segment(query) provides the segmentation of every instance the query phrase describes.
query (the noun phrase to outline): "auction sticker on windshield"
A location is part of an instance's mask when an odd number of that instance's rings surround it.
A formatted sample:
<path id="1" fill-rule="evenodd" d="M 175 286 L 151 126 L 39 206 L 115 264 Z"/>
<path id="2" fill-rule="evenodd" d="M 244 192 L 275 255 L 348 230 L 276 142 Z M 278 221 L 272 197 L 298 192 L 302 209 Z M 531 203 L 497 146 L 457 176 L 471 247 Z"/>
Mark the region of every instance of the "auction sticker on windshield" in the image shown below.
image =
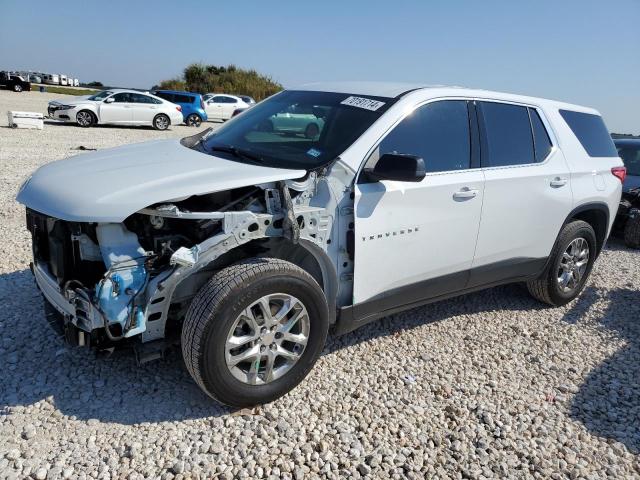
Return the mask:
<path id="1" fill-rule="evenodd" d="M 378 101 L 366 98 L 360 97 L 350 96 L 341 102 L 341 104 L 356 107 L 365 109 L 373 111 L 377 110 L 385 104 L 385 102 Z"/>

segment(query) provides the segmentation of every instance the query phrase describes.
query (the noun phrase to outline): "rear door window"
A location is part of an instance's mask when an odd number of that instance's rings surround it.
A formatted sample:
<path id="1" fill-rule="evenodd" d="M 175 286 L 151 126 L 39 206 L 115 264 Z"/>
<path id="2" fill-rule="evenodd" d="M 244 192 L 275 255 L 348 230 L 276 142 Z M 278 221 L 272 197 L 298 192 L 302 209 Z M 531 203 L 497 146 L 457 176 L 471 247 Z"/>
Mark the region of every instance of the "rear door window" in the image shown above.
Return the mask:
<path id="1" fill-rule="evenodd" d="M 527 107 L 503 103 L 487 102 L 479 102 L 479 109 L 481 140 L 482 163 L 484 167 L 495 167 L 531 164 L 535 162 L 533 136 Z"/>
<path id="2" fill-rule="evenodd" d="M 379 155 L 389 153 L 414 155 L 423 158 L 427 172 L 441 172 L 468 169 L 470 165 L 470 137 L 467 101 L 451 100 L 430 103 L 418 108 L 399 123 L 384 139 L 380 144 L 378 151 Z"/>
<path id="3" fill-rule="evenodd" d="M 537 111 L 533 108 L 529 108 L 530 119 L 533 132 L 534 141 L 535 161 L 538 162 L 542 162 L 547 157 L 551 150 L 552 146 L 548 133 Z"/>
<path id="4" fill-rule="evenodd" d="M 601 116 L 592 114 L 567 110 L 560 110 L 561 115 L 590 157 L 614 157 L 618 156 L 615 146 Z"/>
<path id="5" fill-rule="evenodd" d="M 187 95 L 176 94 L 175 97 L 175 102 L 178 103 L 182 103 L 189 104 L 193 102 L 194 97 Z"/>
<path id="6" fill-rule="evenodd" d="M 151 97 L 146 95 L 134 93 L 130 93 L 130 97 L 132 102 L 136 103 L 140 103 L 151 104 L 155 103 L 153 98 Z"/>
<path id="7" fill-rule="evenodd" d="M 174 95 L 170 93 L 162 92 L 156 92 L 156 94 L 155 95 L 166 100 L 170 102 L 174 102 Z"/>

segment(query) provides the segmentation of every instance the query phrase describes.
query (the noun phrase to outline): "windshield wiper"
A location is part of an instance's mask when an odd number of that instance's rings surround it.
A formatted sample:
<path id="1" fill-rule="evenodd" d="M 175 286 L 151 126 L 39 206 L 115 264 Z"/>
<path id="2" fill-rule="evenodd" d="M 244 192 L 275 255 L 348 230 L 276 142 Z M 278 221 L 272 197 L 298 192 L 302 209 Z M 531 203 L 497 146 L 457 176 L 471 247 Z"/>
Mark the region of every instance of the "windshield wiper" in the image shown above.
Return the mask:
<path id="1" fill-rule="evenodd" d="M 215 145 L 210 147 L 210 151 L 214 151 L 228 153 L 240 159 L 248 160 L 260 164 L 264 162 L 263 158 L 249 151 L 242 149 L 229 145 Z"/>
<path id="2" fill-rule="evenodd" d="M 182 138 L 180 142 L 183 146 L 190 148 L 194 148 L 203 142 L 209 135 L 213 130 L 211 126 L 203 131 L 193 135 Z"/>

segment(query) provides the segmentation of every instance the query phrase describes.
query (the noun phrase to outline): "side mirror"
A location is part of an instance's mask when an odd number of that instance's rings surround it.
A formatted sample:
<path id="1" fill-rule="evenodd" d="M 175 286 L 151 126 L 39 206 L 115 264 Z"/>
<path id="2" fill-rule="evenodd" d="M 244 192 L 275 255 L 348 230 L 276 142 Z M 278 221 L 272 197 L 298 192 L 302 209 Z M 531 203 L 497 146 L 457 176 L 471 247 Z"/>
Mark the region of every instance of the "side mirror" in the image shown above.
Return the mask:
<path id="1" fill-rule="evenodd" d="M 115 101 L 113 97 L 108 97 L 110 98 L 105 99 L 104 103 L 113 103 Z"/>
<path id="2" fill-rule="evenodd" d="M 387 153 L 380 157 L 373 167 L 364 168 L 364 172 L 368 178 L 377 181 L 382 180 L 386 180 L 410 182 L 419 182 L 426 177 L 426 171 L 425 164 L 423 159 L 414 155 L 402 154 L 393 154 Z"/>

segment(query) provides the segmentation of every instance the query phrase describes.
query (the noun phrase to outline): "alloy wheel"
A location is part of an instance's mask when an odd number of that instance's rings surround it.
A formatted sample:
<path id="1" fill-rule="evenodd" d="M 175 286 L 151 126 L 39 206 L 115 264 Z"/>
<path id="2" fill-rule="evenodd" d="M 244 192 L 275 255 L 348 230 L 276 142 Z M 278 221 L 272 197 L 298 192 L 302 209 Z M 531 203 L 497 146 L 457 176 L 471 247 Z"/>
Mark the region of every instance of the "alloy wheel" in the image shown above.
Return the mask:
<path id="1" fill-rule="evenodd" d="M 263 296 L 248 307 L 237 317 L 228 334 L 225 346 L 225 360 L 230 373 L 237 379 L 246 384 L 257 385 L 267 384 L 285 375 L 301 358 L 309 338 L 310 328 L 310 319 L 306 308 L 300 300 L 288 294 L 277 293 Z"/>
<path id="2" fill-rule="evenodd" d="M 557 274 L 557 279 L 560 290 L 564 293 L 568 293 L 577 289 L 580 285 L 588 266 L 590 252 L 588 243 L 585 238 L 580 237 L 573 240 L 567 247 L 561 258 Z"/>
<path id="3" fill-rule="evenodd" d="M 85 111 L 82 111 L 77 114 L 76 118 L 79 125 L 84 127 L 87 126 L 91 125 L 93 119 L 92 118 L 90 113 Z"/>
<path id="4" fill-rule="evenodd" d="M 169 124 L 169 123 L 168 119 L 164 116 L 158 116 L 156 119 L 155 124 L 156 122 L 156 128 L 160 130 L 164 130 L 168 128 Z"/>
<path id="5" fill-rule="evenodd" d="M 201 120 L 199 116 L 194 114 L 191 114 L 187 119 L 187 125 L 190 126 L 199 127 L 201 124 Z"/>

